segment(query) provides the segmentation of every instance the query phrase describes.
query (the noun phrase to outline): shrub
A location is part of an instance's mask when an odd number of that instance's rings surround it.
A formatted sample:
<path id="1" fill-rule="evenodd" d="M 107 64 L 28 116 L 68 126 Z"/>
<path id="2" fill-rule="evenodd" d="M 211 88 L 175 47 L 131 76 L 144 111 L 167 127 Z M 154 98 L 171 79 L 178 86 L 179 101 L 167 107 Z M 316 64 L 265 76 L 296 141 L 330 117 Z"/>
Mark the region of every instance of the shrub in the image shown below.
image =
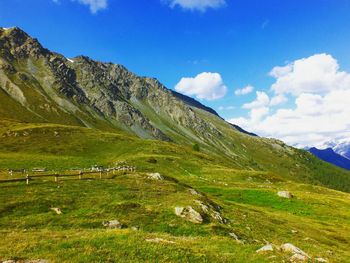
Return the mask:
<path id="1" fill-rule="evenodd" d="M 200 151 L 200 146 L 196 143 L 192 146 L 193 150 L 197 151 Z"/>

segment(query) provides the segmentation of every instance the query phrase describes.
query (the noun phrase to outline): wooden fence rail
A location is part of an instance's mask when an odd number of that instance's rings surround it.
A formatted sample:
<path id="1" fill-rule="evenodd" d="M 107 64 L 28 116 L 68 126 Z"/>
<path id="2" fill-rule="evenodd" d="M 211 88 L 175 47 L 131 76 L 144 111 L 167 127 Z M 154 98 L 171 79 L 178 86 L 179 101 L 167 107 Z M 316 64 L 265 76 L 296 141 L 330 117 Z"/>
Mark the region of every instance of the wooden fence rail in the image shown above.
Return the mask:
<path id="1" fill-rule="evenodd" d="M 5 183 L 18 182 L 25 181 L 27 185 L 29 184 L 30 180 L 33 180 L 37 178 L 51 177 L 55 177 L 55 182 L 58 182 L 60 177 L 79 177 L 80 181 L 83 177 L 83 175 L 99 174 L 99 178 L 102 179 L 103 177 L 103 173 L 104 173 L 108 176 L 110 172 L 114 172 L 112 173 L 115 174 L 115 172 L 135 172 L 137 168 L 133 167 L 123 167 L 119 168 L 112 168 L 104 170 L 96 171 L 92 171 L 86 172 L 80 171 L 79 173 L 75 174 L 56 173 L 52 174 L 42 174 L 32 175 L 26 174 L 26 178 L 17 178 L 0 180 L 0 183 Z"/>

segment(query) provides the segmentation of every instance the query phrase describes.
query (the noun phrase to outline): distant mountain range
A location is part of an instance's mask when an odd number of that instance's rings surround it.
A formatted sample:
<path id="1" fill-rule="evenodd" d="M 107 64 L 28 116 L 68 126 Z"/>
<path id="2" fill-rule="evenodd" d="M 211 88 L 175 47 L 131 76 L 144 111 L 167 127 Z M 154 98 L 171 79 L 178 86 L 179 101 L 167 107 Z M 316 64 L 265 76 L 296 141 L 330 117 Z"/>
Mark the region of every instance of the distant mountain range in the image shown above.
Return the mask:
<path id="1" fill-rule="evenodd" d="M 309 149 L 309 153 L 310 152 L 320 159 L 345 169 L 350 170 L 350 159 L 346 158 L 345 156 L 349 154 L 350 147 L 346 147 L 337 147 L 339 148 L 335 147 L 339 152 L 345 153 L 345 155 L 344 156 L 336 152 L 331 148 L 322 149 L 318 149 L 314 147 L 313 147 Z"/>
<path id="2" fill-rule="evenodd" d="M 337 153 L 347 158 L 348 159 L 350 159 L 350 141 L 342 141 L 337 143 L 335 142 L 328 143 L 328 147 L 331 148 Z"/>

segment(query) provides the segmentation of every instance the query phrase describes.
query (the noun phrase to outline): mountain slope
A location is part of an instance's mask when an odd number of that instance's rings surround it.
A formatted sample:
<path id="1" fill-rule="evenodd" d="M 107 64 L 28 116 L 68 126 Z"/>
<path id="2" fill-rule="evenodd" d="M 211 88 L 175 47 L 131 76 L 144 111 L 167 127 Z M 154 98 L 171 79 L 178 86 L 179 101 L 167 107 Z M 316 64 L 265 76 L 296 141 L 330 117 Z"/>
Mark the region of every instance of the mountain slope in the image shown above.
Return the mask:
<path id="1" fill-rule="evenodd" d="M 318 149 L 314 147 L 309 149 L 310 152 L 320 159 L 345 169 L 350 170 L 350 160 L 333 151 L 333 149 L 332 148 L 328 148 L 323 150 Z"/>
<path id="2" fill-rule="evenodd" d="M 25 108 L 36 122 L 38 118 L 44 121 L 62 123 L 62 115 L 66 115 L 76 124 L 89 127 L 100 128 L 110 127 L 126 130 L 144 138 L 153 138 L 165 140 L 173 140 L 192 141 L 200 138 L 203 143 L 209 141 L 208 133 L 220 140 L 221 134 L 216 128 L 200 119 L 191 107 L 199 107 L 203 110 L 213 111 L 191 99 L 168 90 L 155 79 L 138 77 L 121 66 L 108 63 L 97 62 L 82 56 L 69 61 L 62 56 L 44 49 L 37 41 L 18 28 L 0 30 L 1 56 L 1 73 L 2 87 L 9 96 L 17 102 L 17 107 Z M 40 108 L 35 108 L 32 100 L 33 96 Z M 10 117 L 17 118 L 22 117 L 19 115 Z M 58 115 L 53 117 L 51 113 Z"/>

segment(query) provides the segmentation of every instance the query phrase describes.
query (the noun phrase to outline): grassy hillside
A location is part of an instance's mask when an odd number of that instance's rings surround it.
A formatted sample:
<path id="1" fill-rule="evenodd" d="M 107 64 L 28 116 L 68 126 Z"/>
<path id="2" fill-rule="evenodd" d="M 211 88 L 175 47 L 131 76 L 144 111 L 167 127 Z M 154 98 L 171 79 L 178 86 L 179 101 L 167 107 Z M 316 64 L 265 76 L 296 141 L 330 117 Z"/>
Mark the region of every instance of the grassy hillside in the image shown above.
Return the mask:
<path id="1" fill-rule="evenodd" d="M 0 184 L 0 231 L 2 237 L 0 241 L 0 259 L 46 259 L 52 262 L 130 262 L 146 261 L 171 262 L 177 261 L 194 262 L 277 262 L 288 261 L 291 255 L 277 250 L 259 255 L 254 251 L 269 242 L 277 246 L 290 242 L 302 249 L 313 258 L 321 257 L 333 262 L 347 262 L 350 256 L 348 249 L 350 238 L 350 195 L 307 183 L 308 180 L 321 185 L 320 179 L 307 173 L 294 175 L 289 173 L 278 163 L 279 159 L 272 159 L 264 165 L 254 164 L 247 156 L 251 154 L 262 163 L 263 153 L 250 149 L 255 145 L 254 138 L 242 135 L 236 142 L 237 146 L 237 155 L 241 155 L 239 161 L 222 155 L 195 151 L 190 147 L 165 142 L 139 139 L 124 132 L 102 132 L 75 126 L 21 123 L 3 119 L 0 128 L 0 155 L 1 179 L 9 178 L 6 168 L 21 168 L 44 167 L 54 171 L 76 168 L 87 168 L 95 164 L 109 166 L 122 161 L 137 167 L 137 173 L 127 174 L 105 175 L 103 180 L 93 176 L 89 179 L 63 178 L 56 184 L 53 179 L 45 178 L 34 180 L 27 187 L 24 182 Z M 202 224 L 195 224 L 175 215 L 174 208 L 180 206 L 191 206 L 200 212 L 199 202 L 221 207 L 220 215 L 229 220 L 226 225 L 206 214 Z M 101 222 L 116 219 L 125 225 L 124 229 L 111 230 L 104 227 Z M 289 190 L 296 196 L 292 199 L 282 199 L 275 194 L 281 190 Z M 159 172 L 166 180 L 148 179 L 148 172 Z M 52 207 L 59 207 L 64 214 L 58 215 L 51 211 Z M 283 156 L 284 160 L 299 160 L 295 157 Z M 229 235 L 233 232 L 239 237 L 239 242 Z M 325 165 L 325 169 L 333 169 L 332 166 Z M 304 154 L 309 158 L 307 153 L 297 151 L 298 154 Z M 193 194 L 190 189 L 194 189 L 199 195 Z M 300 161 L 299 166 L 307 165 Z"/>

